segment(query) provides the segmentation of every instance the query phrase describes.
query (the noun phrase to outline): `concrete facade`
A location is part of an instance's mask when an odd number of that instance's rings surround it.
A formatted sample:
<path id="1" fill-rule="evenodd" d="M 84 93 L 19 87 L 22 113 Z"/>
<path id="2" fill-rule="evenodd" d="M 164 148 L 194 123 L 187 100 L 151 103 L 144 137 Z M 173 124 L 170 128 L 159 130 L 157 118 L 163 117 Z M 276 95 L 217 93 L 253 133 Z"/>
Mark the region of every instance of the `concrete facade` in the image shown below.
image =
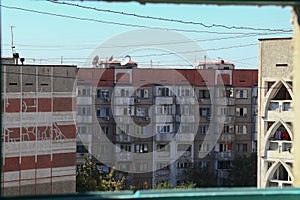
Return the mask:
<path id="1" fill-rule="evenodd" d="M 169 181 L 174 187 L 183 181 L 187 181 L 187 175 L 192 168 L 198 166 L 210 169 L 216 176 L 220 186 L 230 185 L 228 178 L 228 173 L 231 163 L 237 155 L 247 155 L 256 150 L 256 144 L 257 134 L 254 128 L 257 116 L 257 70 L 235 70 L 233 63 L 210 63 L 210 69 L 142 69 L 134 67 L 117 66 L 115 61 L 114 66 L 105 68 L 78 68 L 78 88 L 88 85 L 93 87 L 90 95 L 93 99 L 91 118 L 93 123 L 91 134 L 92 139 L 91 146 L 93 156 L 103 163 L 118 170 L 117 176 L 120 178 L 126 176 L 126 187 L 133 186 L 139 189 L 154 188 L 159 181 Z"/>
<path id="2" fill-rule="evenodd" d="M 76 129 L 74 117 L 76 113 L 73 104 L 76 99 L 74 87 L 75 86 L 76 66 L 30 65 L 2 64 L 2 161 L 2 180 L 1 184 L 3 196 L 37 195 L 48 194 L 74 193 L 76 184 L 75 180 L 76 176 Z"/>
<path id="3" fill-rule="evenodd" d="M 291 42 L 292 42 L 291 38 L 276 38 L 274 39 L 260 39 L 260 46 L 259 85 L 259 93 L 258 108 L 259 112 L 258 125 L 259 134 L 258 135 L 259 140 L 258 149 L 258 187 L 280 187 L 291 186 L 294 178 L 292 171 L 293 165 L 293 128 L 292 124 L 293 118 L 292 104 L 293 100 L 293 84 L 291 74 L 293 67 L 292 61 L 293 57 Z"/>

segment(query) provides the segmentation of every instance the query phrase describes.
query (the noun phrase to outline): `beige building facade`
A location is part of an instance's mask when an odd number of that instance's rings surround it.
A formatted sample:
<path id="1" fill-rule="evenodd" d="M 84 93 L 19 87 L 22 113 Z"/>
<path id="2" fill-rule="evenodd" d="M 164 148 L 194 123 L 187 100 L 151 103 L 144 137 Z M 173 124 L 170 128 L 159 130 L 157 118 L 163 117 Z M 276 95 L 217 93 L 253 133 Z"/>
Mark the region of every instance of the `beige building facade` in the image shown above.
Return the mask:
<path id="1" fill-rule="evenodd" d="M 293 68 L 292 61 L 293 57 L 291 44 L 292 40 L 291 38 L 274 38 L 272 39 L 260 39 L 260 43 L 259 50 L 260 54 L 259 73 L 259 84 L 258 109 L 259 113 L 258 118 L 258 187 L 282 187 L 291 186 L 294 178 L 292 170 L 293 166 L 293 128 L 292 124 L 293 118 L 292 104 L 293 98 L 293 86 L 291 74 Z"/>

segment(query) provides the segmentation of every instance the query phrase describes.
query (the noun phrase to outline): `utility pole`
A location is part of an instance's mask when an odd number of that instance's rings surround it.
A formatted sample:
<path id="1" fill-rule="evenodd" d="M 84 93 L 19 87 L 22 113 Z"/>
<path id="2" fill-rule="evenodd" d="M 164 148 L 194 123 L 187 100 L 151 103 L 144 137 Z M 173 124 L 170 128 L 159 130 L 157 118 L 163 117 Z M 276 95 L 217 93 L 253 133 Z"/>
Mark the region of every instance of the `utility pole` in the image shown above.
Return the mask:
<path id="1" fill-rule="evenodd" d="M 12 52 L 12 56 L 14 54 L 14 50 L 15 48 L 14 43 L 13 32 L 13 28 L 15 28 L 15 26 L 10 26 L 11 32 L 11 44 Z"/>

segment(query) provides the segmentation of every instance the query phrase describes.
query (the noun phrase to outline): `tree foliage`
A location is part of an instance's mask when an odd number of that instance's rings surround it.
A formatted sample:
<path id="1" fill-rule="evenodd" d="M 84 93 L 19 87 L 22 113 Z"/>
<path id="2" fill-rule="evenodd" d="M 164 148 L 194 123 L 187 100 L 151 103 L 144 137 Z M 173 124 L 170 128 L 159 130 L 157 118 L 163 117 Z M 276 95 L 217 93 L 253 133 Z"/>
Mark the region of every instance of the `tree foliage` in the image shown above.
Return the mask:
<path id="1" fill-rule="evenodd" d="M 204 168 L 198 167 L 194 167 L 196 168 L 191 169 L 190 173 L 188 175 L 188 180 L 195 184 L 195 187 L 216 187 L 217 185 L 217 179 L 215 173 L 211 171 L 209 171 L 209 167 Z"/>
<path id="2" fill-rule="evenodd" d="M 188 189 L 195 188 L 195 185 L 197 185 L 191 182 L 182 182 L 178 185 L 175 187 L 173 187 L 171 183 L 168 181 L 162 181 L 158 182 L 155 188 L 156 189 L 160 190 L 161 189 Z"/>
<path id="3" fill-rule="evenodd" d="M 76 178 L 76 191 L 78 192 L 99 191 L 115 191 L 122 190 L 124 185 L 124 177 L 120 180 L 115 180 L 114 175 L 114 169 L 111 169 L 109 173 L 103 173 L 105 172 L 100 173 L 95 163 L 90 160 L 89 158 L 85 158 L 85 162 L 81 165 L 77 167 Z"/>
<path id="4" fill-rule="evenodd" d="M 257 182 L 257 155 L 256 153 L 252 153 L 249 157 L 243 156 L 238 157 L 233 161 L 231 169 L 229 175 L 230 181 L 234 187 L 245 187 L 256 186 Z"/>

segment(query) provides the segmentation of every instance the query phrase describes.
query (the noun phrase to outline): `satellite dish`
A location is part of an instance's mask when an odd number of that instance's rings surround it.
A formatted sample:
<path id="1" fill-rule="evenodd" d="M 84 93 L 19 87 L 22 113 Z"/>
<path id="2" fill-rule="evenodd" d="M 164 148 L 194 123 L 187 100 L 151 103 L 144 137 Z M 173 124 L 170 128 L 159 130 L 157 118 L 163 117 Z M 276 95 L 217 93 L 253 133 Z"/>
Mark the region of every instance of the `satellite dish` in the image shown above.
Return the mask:
<path id="1" fill-rule="evenodd" d="M 113 59 L 113 55 L 109 57 L 111 58 L 108 59 L 108 61 L 112 61 Z"/>
<path id="2" fill-rule="evenodd" d="M 99 61 L 99 57 L 97 54 L 93 59 L 92 64 L 93 66 L 97 66 L 97 65 Z"/>
<path id="3" fill-rule="evenodd" d="M 127 64 L 127 63 L 131 61 L 131 57 L 128 55 L 126 55 L 123 59 L 120 64 L 123 66 Z"/>

